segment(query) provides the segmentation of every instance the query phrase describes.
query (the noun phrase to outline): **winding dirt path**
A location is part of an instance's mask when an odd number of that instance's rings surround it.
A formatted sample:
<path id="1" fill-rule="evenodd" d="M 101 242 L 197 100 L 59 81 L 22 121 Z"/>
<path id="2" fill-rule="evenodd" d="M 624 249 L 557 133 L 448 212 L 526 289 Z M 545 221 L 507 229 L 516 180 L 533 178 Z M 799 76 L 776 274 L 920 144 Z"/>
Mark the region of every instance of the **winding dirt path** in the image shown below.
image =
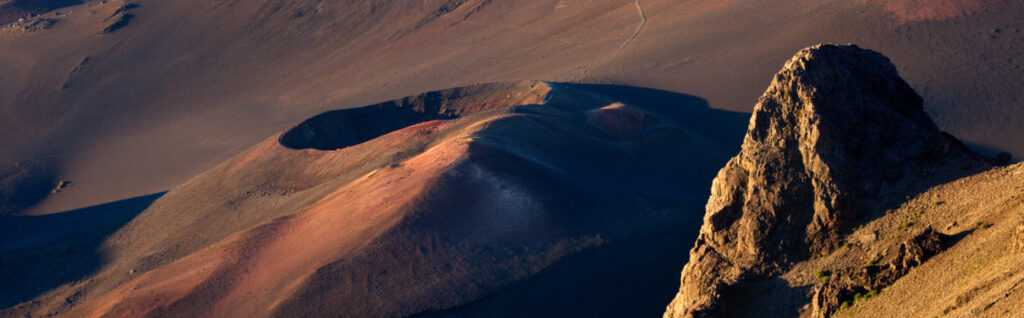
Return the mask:
<path id="1" fill-rule="evenodd" d="M 635 0 L 635 4 L 638 14 L 640 15 L 641 21 L 637 28 L 631 36 L 611 54 L 613 56 L 626 47 L 642 32 L 648 21 L 644 10 L 639 0 Z"/>
<path id="2" fill-rule="evenodd" d="M 618 47 L 605 57 L 593 64 L 583 69 L 583 71 L 577 76 L 577 80 L 581 80 L 592 70 L 604 64 L 618 54 L 618 53 L 631 44 L 631 42 L 637 38 L 647 24 L 648 20 L 640 0 L 635 0 L 634 4 L 640 17 L 640 23 L 635 30 L 632 35 L 628 38 Z"/>

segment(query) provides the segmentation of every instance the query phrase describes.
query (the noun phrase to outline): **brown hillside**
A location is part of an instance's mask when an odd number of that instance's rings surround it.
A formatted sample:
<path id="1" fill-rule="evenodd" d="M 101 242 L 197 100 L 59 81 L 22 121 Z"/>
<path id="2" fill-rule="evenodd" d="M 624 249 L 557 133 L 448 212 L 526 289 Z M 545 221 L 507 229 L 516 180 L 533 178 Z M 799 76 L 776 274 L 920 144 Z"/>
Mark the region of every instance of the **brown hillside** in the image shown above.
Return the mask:
<path id="1" fill-rule="evenodd" d="M 94 270 L 35 294 L 29 288 L 10 291 L 20 303 L 2 312 L 7 316 L 55 314 L 70 317 L 117 316 L 361 316 L 390 317 L 418 315 L 555 316 L 619 316 L 631 313 L 658 314 L 674 288 L 672 280 L 684 260 L 677 253 L 695 234 L 679 228 L 695 228 L 703 192 L 713 167 L 724 163 L 727 151 L 739 141 L 739 131 L 731 129 L 744 120 L 742 114 L 709 109 L 699 98 L 652 90 L 610 86 L 514 82 L 438 91 L 360 108 L 328 112 L 312 118 L 173 189 L 113 233 L 94 232 L 98 255 L 83 254 L 79 259 L 101 258 Z M 47 246 L 28 241 L 7 252 L 26 259 L 7 268 L 9 275 L 27 284 L 40 279 L 63 264 L 50 264 L 29 255 L 50 253 Z M 570 286 L 589 286 L 586 291 L 567 293 Z M 617 127 L 633 127 L 625 136 Z M 73 244 L 68 250 L 91 250 Z"/>

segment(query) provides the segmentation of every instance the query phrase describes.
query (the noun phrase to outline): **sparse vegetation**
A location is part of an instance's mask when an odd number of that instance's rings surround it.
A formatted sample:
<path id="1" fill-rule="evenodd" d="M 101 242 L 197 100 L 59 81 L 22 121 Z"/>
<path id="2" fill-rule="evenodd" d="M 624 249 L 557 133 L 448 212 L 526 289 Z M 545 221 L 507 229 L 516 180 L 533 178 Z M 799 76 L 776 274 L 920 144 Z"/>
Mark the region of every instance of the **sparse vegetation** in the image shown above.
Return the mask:
<path id="1" fill-rule="evenodd" d="M 945 204 L 945 201 L 938 200 L 933 202 L 935 206 L 936 205 L 937 206 Z"/>
<path id="2" fill-rule="evenodd" d="M 992 226 L 992 224 L 987 222 L 981 221 L 980 221 L 976 223 L 977 228 L 986 229 Z"/>
<path id="3" fill-rule="evenodd" d="M 913 222 L 904 222 L 902 226 L 904 227 L 902 228 L 909 228 L 916 224 Z"/>
<path id="4" fill-rule="evenodd" d="M 824 270 L 817 270 L 814 275 L 817 279 L 823 282 L 827 282 L 830 278 L 831 274 L 831 272 Z"/>
<path id="5" fill-rule="evenodd" d="M 881 292 L 877 289 L 873 289 L 866 292 L 859 292 L 855 294 L 852 300 L 847 300 L 842 302 L 839 309 L 846 309 L 850 307 L 854 304 L 859 301 L 866 301 L 876 296 Z"/>
<path id="6" fill-rule="evenodd" d="M 921 215 L 924 213 L 924 210 L 920 210 L 916 212 L 916 215 L 920 216 Z"/>
<path id="7" fill-rule="evenodd" d="M 873 290 L 865 293 L 859 293 L 855 294 L 854 301 L 854 302 L 859 301 L 867 300 L 872 298 L 877 295 L 877 290 Z"/>

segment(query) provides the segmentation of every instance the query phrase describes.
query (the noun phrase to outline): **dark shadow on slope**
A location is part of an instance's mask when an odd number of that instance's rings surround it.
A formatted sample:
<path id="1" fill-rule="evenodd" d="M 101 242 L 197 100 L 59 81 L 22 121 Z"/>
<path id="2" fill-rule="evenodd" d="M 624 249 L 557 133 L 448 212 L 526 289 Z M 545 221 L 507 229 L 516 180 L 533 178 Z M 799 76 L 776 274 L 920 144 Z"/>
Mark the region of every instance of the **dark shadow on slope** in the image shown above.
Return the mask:
<path id="1" fill-rule="evenodd" d="M 429 92 L 404 98 L 358 108 L 329 111 L 313 117 L 288 130 L 278 140 L 282 146 L 293 149 L 335 150 L 362 143 L 396 130 L 427 121 L 443 119 L 453 119 L 479 112 L 541 102 L 547 93 L 545 83 L 533 81 L 489 83 Z"/>
<path id="2" fill-rule="evenodd" d="M 293 149 L 335 150 L 362 143 L 399 129 L 427 121 L 454 119 L 482 111 L 524 105 L 517 100 L 501 100 L 510 92 L 518 92 L 506 90 L 509 83 L 489 83 L 475 86 L 430 92 L 402 99 L 357 108 L 329 111 L 313 117 L 286 131 L 279 139 L 280 145 Z M 564 108 L 587 109 L 605 106 L 602 100 L 621 102 L 658 113 L 677 121 L 681 125 L 718 143 L 728 145 L 738 144 L 742 141 L 749 113 L 734 112 L 710 108 L 705 100 L 695 96 L 646 88 L 615 85 L 548 83 L 554 89 L 548 96 L 551 100 L 545 104 Z"/>
<path id="3" fill-rule="evenodd" d="M 697 226 L 693 228 L 676 232 L 666 232 L 638 239 L 606 245 L 570 255 L 538 274 L 516 285 L 466 305 L 450 309 L 426 311 L 412 316 L 418 318 L 459 317 L 656 317 L 660 316 L 679 288 L 679 272 L 687 261 L 686 253 L 697 235 Z"/>
<path id="4" fill-rule="evenodd" d="M 79 0 L 14 0 L 12 1 L 0 3 L 0 24 L 4 24 L 16 21 L 29 15 L 36 15 L 60 8 L 82 4 L 83 2 Z"/>
<path id="5" fill-rule="evenodd" d="M 569 254 L 535 275 L 464 305 L 418 313 L 419 317 L 658 317 L 679 289 L 679 273 L 687 261 L 687 252 L 692 246 L 700 227 L 707 190 L 716 170 L 727 161 L 731 155 L 709 149 L 707 162 L 700 160 L 701 154 L 689 154 L 695 161 L 691 164 L 708 168 L 699 178 L 684 178 L 678 171 L 659 178 L 644 172 L 650 165 L 611 155 L 599 156 L 565 140 L 557 143 L 568 158 L 543 158 L 548 165 L 560 167 L 557 173 L 522 157 L 519 146 L 502 149 L 486 146 L 470 146 L 470 161 L 502 180 L 508 180 L 542 196 L 547 213 L 538 219 L 546 220 L 514 233 L 522 236 L 510 242 L 525 242 L 537 237 L 581 236 L 596 232 L 605 241 L 597 246 Z M 426 215 L 423 224 L 444 230 L 433 236 L 452 245 L 464 244 L 491 219 L 500 219 L 489 215 L 474 220 L 475 206 L 485 206 L 485 202 L 473 202 L 474 198 L 488 198 L 493 196 L 477 193 L 488 186 L 466 180 L 439 184 L 456 189 L 448 193 L 433 193 L 425 205 L 435 204 L 432 210 L 462 215 L 460 222 L 449 222 L 452 218 Z M 650 109 L 662 105 L 682 108 L 693 104 L 647 102 L 642 108 Z M 558 137 L 526 136 L 535 147 Z M 604 174 L 579 168 L 586 163 L 604 167 Z M 630 177 L 612 177 L 613 170 L 631 171 Z M 677 94 L 684 101 L 703 101 L 698 98 Z M 491 136 L 479 136 L 478 140 L 489 145 Z M 480 244 L 496 245 L 497 240 L 489 239 Z M 683 161 L 665 165 L 687 165 L 692 163 Z M 492 123 L 489 129 L 500 129 L 500 123 Z M 526 250 L 537 251 L 539 246 L 527 246 Z M 540 158 L 536 152 L 525 157 Z M 699 185 L 699 190 L 692 190 L 690 185 Z M 592 106 L 579 105 L 584 111 Z M 666 189 L 658 192 L 647 187 Z M 685 148 L 674 150 L 689 153 Z M 738 146 L 738 140 L 728 146 Z"/>
<path id="6" fill-rule="evenodd" d="M 135 16 L 132 14 L 122 14 L 112 23 L 103 29 L 101 33 L 107 34 L 112 33 L 127 26 L 130 22 Z"/>
<path id="7" fill-rule="evenodd" d="M 0 217 L 0 289 L 0 308 L 7 308 L 36 297 L 41 294 L 67 283 L 83 278 L 99 269 L 105 261 L 98 249 L 104 239 L 142 212 L 165 193 L 157 193 L 62 213 L 38 216 L 10 216 Z"/>
<path id="8" fill-rule="evenodd" d="M 679 276 L 700 226 L 712 178 L 738 149 L 750 115 L 713 109 L 700 97 L 648 89 L 622 86 L 549 83 L 553 90 L 542 105 L 520 105 L 508 110 L 513 115 L 487 121 L 486 128 L 474 133 L 466 161 L 432 183 L 432 190 L 390 234 L 382 234 L 359 255 L 324 266 L 277 309 L 280 316 L 372 316 L 402 301 L 405 308 L 434 308 L 414 313 L 420 317 L 599 317 L 658 316 L 679 289 Z M 652 115 L 639 134 L 623 139 L 607 135 L 587 122 L 586 115 L 617 101 Z M 543 269 L 520 280 L 520 276 L 548 251 L 568 248 L 552 242 L 575 246 L 577 241 L 597 235 L 602 243 L 565 254 Z M 438 303 L 448 295 L 470 303 Z M 641 144 L 661 151 L 648 156 Z M 523 198 L 504 202 L 494 198 Z M 423 297 L 404 296 L 422 291 Z"/>
<path id="9" fill-rule="evenodd" d="M 737 300 L 721 310 L 720 315 L 726 317 L 797 317 L 800 310 L 808 300 L 806 295 L 812 291 L 812 286 L 790 286 L 789 282 L 781 278 L 775 277 L 766 277 L 758 279 L 750 278 L 739 284 L 726 289 L 722 292 L 724 297 Z"/>
<path id="10" fill-rule="evenodd" d="M 969 148 L 985 157 L 989 158 L 991 163 L 999 166 L 1010 165 L 1008 164 L 1019 162 L 1020 158 L 1015 158 L 1008 152 L 993 146 L 976 143 L 965 143 Z"/>
<path id="11" fill-rule="evenodd" d="M 358 255 L 321 267 L 292 298 L 278 306 L 277 316 L 389 316 L 391 311 L 375 312 L 398 302 L 413 308 L 444 308 L 414 313 L 419 317 L 642 317 L 660 315 L 678 288 L 679 274 L 701 223 L 703 200 L 689 200 L 665 197 L 645 193 L 634 186 L 643 179 L 599 190 L 577 184 L 577 175 L 563 174 L 513 152 L 484 145 L 470 146 L 469 159 L 435 182 L 435 187 L 397 227 L 376 238 Z M 451 295 L 464 298 L 470 303 L 452 306 L 436 300 Z M 576 251 L 575 245 L 596 234 L 601 243 Z M 498 199 L 503 196 L 532 198 L 526 206 Z M 541 260 L 561 250 L 570 250 L 549 266 Z M 528 268 L 544 265 L 544 269 L 533 275 Z M 579 161 L 601 159 L 576 154 Z M 408 294 L 425 293 L 412 300 Z M 718 156 L 722 164 L 729 156 Z M 497 211 L 480 207 L 496 207 Z"/>
<path id="12" fill-rule="evenodd" d="M 331 111 L 312 117 L 284 133 L 278 140 L 281 145 L 293 149 L 335 150 L 362 143 L 399 129 L 419 123 L 439 119 L 454 119 L 456 115 L 444 112 L 444 99 L 437 91 L 424 94 L 419 98 L 410 102 L 406 100 L 397 100 L 364 107 Z"/>
<path id="13" fill-rule="evenodd" d="M 681 125 L 725 145 L 737 145 L 737 149 L 745 134 L 747 125 L 751 114 L 711 108 L 704 99 L 696 96 L 648 88 L 619 85 L 581 84 L 560 84 L 606 96 L 617 101 L 654 111 L 679 121 Z"/>
<path id="14" fill-rule="evenodd" d="M 79 0 L 13 0 L 3 5 L 3 7 L 8 7 L 26 10 L 51 10 L 74 5 L 82 4 L 83 2 Z"/>
<path id="15" fill-rule="evenodd" d="M 44 164 L 19 162 L 13 163 L 0 161 L 0 216 L 15 214 L 38 203 L 53 191 L 58 180 L 52 170 L 47 168 Z"/>

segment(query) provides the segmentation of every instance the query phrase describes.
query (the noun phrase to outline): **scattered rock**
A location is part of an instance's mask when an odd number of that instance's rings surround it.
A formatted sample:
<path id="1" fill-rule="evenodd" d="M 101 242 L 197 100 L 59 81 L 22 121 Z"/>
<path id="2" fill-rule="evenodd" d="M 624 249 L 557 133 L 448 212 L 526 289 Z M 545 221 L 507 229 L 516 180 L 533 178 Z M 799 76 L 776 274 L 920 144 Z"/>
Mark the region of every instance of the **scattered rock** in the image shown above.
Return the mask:
<path id="1" fill-rule="evenodd" d="M 868 231 L 868 232 L 861 234 L 857 236 L 858 243 L 862 244 L 863 245 L 867 245 L 872 243 L 876 241 L 878 237 L 878 233 L 874 231 Z"/>
<path id="2" fill-rule="evenodd" d="M 133 9 L 138 7 L 140 5 L 133 3 L 125 3 L 120 7 L 106 19 L 105 20 L 105 21 L 116 18 L 119 15 L 121 15 L 127 12 L 128 10 Z"/>
<path id="3" fill-rule="evenodd" d="M 67 180 L 62 179 L 57 182 L 57 183 L 54 187 L 51 193 L 58 193 L 65 189 L 66 188 L 72 185 L 72 182 Z"/>
<path id="4" fill-rule="evenodd" d="M 880 264 L 870 264 L 858 267 L 836 270 L 830 279 L 814 286 L 812 300 L 812 312 L 821 317 L 828 317 L 842 307 L 842 303 L 852 303 L 863 297 L 872 297 L 882 289 L 892 284 L 898 279 L 933 256 L 946 249 L 949 237 L 935 231 L 930 226 L 923 230 L 894 248 L 895 252 L 888 254 L 892 256 Z"/>
<path id="5" fill-rule="evenodd" d="M 61 90 L 65 90 L 70 87 L 73 79 L 76 74 L 80 72 L 84 69 L 91 59 L 91 58 L 87 56 L 82 58 L 78 65 L 75 66 L 67 75 L 61 86 Z"/>
<path id="6" fill-rule="evenodd" d="M 111 33 L 128 25 L 128 24 L 135 16 L 131 14 L 122 14 L 112 23 L 103 29 L 102 33 L 107 34 Z"/>
<path id="7" fill-rule="evenodd" d="M 138 4 L 126 2 L 112 13 L 113 14 L 103 21 L 114 21 L 106 27 L 105 27 L 102 33 L 106 34 L 111 33 L 128 25 L 129 23 L 135 16 L 127 12 L 139 6 Z"/>
<path id="8" fill-rule="evenodd" d="M 25 20 L 25 21 L 16 25 L 17 28 L 24 32 L 33 32 L 45 30 L 50 28 L 54 26 L 58 21 L 57 19 L 49 18 L 39 18 L 37 19 Z"/>
<path id="9" fill-rule="evenodd" d="M 9 25 L 3 25 L 2 29 L 10 29 L 26 33 L 40 31 L 48 29 L 56 25 L 59 21 L 58 19 L 45 17 L 32 15 L 24 18 L 20 18 Z"/>

